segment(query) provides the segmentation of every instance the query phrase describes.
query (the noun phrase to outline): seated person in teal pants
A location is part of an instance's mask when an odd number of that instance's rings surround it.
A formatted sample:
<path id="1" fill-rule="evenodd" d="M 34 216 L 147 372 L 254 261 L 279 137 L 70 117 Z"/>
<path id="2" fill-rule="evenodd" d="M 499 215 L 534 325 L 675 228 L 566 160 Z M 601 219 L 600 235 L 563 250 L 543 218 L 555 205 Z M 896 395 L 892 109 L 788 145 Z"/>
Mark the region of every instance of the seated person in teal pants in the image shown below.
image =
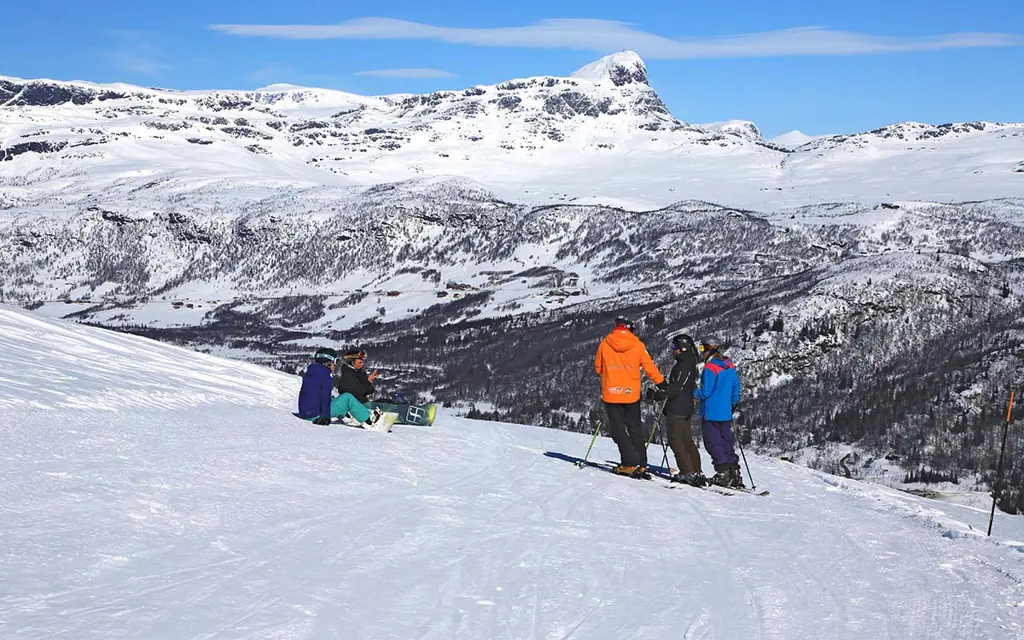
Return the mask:
<path id="1" fill-rule="evenodd" d="M 369 410 L 351 394 L 345 393 L 332 398 L 333 382 L 332 374 L 337 358 L 337 351 L 329 348 L 320 348 L 315 352 L 313 360 L 308 366 L 304 374 L 298 398 L 298 412 L 294 415 L 318 425 L 329 425 L 332 418 L 338 418 L 350 415 L 361 424 L 370 427 L 374 426 L 384 413 L 379 409 Z"/>

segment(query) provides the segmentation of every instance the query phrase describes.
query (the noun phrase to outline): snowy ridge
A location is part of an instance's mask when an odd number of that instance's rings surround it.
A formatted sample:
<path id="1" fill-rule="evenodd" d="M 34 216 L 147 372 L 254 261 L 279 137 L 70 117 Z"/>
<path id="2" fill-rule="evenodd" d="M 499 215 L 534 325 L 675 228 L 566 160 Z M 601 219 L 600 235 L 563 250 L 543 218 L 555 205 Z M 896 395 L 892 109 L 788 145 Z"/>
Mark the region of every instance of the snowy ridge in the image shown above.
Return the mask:
<path id="1" fill-rule="evenodd" d="M 693 198 L 739 207 L 769 209 L 842 201 L 928 200 L 946 202 L 1024 196 L 1024 183 L 1017 168 L 1024 160 L 1024 125 L 989 123 L 930 124 L 902 123 L 860 134 L 816 137 L 796 147 L 763 139 L 755 124 L 744 121 L 695 125 L 674 117 L 648 83 L 645 65 L 636 53 L 619 51 L 564 77 L 540 76 L 423 95 L 362 96 L 323 89 L 276 85 L 253 91 L 172 91 L 123 85 L 0 78 L 0 208 L 26 211 L 81 210 L 92 198 L 117 191 L 132 192 L 139 209 L 165 209 L 177 202 L 207 199 L 206 187 L 234 195 L 235 207 L 267 197 L 268 188 L 311 187 L 359 191 L 375 185 L 445 176 L 475 181 L 504 200 L 530 203 L 577 202 L 647 209 Z"/>
<path id="2" fill-rule="evenodd" d="M 771 487 L 770 497 L 732 496 L 626 479 L 569 464 L 562 456 L 582 454 L 590 438 L 583 434 L 441 416 L 434 427 L 396 427 L 392 434 L 313 426 L 289 415 L 299 378 L 222 360 L 218 365 L 251 395 L 244 407 L 231 397 L 227 376 L 211 372 L 217 359 L 4 308 L 0 316 L 0 358 L 21 376 L 0 379 L 0 458 L 6 460 L 2 486 L 6 521 L 0 565 L 0 634 L 5 637 L 178 638 L 186 622 L 190 636 L 262 638 L 607 638 L 643 637 L 714 638 L 1018 638 L 1024 630 L 1024 552 L 1024 519 L 999 514 L 991 541 L 979 535 L 988 513 L 831 477 L 769 458 L 747 455 L 759 487 Z M 144 394 L 162 385 L 177 387 L 178 402 L 156 402 L 147 407 L 61 403 L 64 392 Z M 69 380 L 39 362 L 60 362 L 71 349 L 89 354 Z M 614 445 L 600 437 L 591 457 L 614 460 Z M 53 397 L 44 410 L 34 405 L 36 391 Z M 111 376 L 116 370 L 149 374 Z"/>

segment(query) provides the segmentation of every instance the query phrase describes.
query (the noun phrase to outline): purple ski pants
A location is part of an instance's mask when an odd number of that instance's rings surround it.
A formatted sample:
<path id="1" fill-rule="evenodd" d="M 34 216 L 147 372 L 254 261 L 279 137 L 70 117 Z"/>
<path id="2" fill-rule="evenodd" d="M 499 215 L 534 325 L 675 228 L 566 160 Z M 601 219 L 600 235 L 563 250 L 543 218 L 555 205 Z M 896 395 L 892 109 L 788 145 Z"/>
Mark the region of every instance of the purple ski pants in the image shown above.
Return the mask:
<path id="1" fill-rule="evenodd" d="M 716 471 L 721 471 L 739 467 L 739 458 L 735 449 L 735 440 L 732 427 L 732 421 L 716 421 L 702 420 L 702 434 L 705 447 L 712 458 L 713 464 Z"/>

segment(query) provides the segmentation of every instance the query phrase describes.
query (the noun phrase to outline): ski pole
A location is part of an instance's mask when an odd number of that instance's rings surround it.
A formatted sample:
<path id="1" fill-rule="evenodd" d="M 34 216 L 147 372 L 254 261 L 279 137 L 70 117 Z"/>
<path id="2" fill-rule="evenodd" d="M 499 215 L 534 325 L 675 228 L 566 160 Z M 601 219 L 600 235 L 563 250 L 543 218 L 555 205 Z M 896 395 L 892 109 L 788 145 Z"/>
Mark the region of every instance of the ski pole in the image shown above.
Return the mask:
<path id="1" fill-rule="evenodd" d="M 662 447 L 663 451 L 663 456 L 661 464 L 665 468 L 667 472 L 671 472 L 667 456 L 667 418 L 664 422 L 659 419 L 657 425 L 659 439 L 659 443 Z"/>
<path id="2" fill-rule="evenodd" d="M 650 433 L 645 444 L 645 447 L 651 443 L 653 439 L 654 432 L 658 425 L 657 422 L 659 420 L 659 416 L 663 413 L 667 400 L 667 398 L 662 404 L 660 409 L 654 416 L 655 420 L 655 424 Z"/>
<path id="3" fill-rule="evenodd" d="M 1012 410 L 1014 402 L 1015 391 L 1011 391 L 1010 400 L 1002 437 L 1002 442 L 998 466 L 996 481 L 993 490 L 993 498 L 987 535 L 991 536 L 992 527 L 997 498 L 999 494 L 1001 481 L 1002 477 L 1005 448 L 1008 429 L 1011 419 Z"/>
<path id="4" fill-rule="evenodd" d="M 738 433 L 736 433 L 735 438 L 737 444 L 739 448 L 744 465 L 746 467 L 747 473 L 751 483 L 751 490 L 755 490 L 756 486 L 753 480 L 743 450 L 741 440 Z"/>
<path id="5" fill-rule="evenodd" d="M 582 468 L 585 464 L 589 456 L 589 454 L 595 441 L 600 429 L 601 423 L 602 422 L 598 421 L 591 441 L 585 456 L 582 461 L 577 461 L 576 463 L 578 467 Z"/>
<path id="6" fill-rule="evenodd" d="M 668 451 L 666 435 L 659 425 L 659 439 L 663 449 L 663 454 L 662 465 L 670 474 L 671 470 L 667 456 L 667 449 Z M 667 423 L 665 426 L 665 430 L 667 430 Z"/>

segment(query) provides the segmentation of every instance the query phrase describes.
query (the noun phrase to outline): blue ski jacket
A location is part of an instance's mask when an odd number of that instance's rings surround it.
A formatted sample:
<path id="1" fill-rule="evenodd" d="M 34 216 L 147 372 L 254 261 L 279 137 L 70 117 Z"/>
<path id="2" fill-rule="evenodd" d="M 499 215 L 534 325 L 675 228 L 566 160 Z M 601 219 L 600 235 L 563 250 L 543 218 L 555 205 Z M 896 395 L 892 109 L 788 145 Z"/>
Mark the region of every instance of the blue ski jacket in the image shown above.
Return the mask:
<path id="1" fill-rule="evenodd" d="M 298 417 L 305 419 L 315 418 L 319 416 L 330 416 L 333 384 L 332 374 L 329 368 L 317 362 L 309 364 L 304 374 L 298 398 Z"/>
<path id="2" fill-rule="evenodd" d="M 716 355 L 705 364 L 702 376 L 701 386 L 694 391 L 695 398 L 700 401 L 699 415 L 706 420 L 720 422 L 731 421 L 733 417 L 733 407 L 739 403 L 741 388 L 738 373 L 733 363 L 726 356 Z"/>

